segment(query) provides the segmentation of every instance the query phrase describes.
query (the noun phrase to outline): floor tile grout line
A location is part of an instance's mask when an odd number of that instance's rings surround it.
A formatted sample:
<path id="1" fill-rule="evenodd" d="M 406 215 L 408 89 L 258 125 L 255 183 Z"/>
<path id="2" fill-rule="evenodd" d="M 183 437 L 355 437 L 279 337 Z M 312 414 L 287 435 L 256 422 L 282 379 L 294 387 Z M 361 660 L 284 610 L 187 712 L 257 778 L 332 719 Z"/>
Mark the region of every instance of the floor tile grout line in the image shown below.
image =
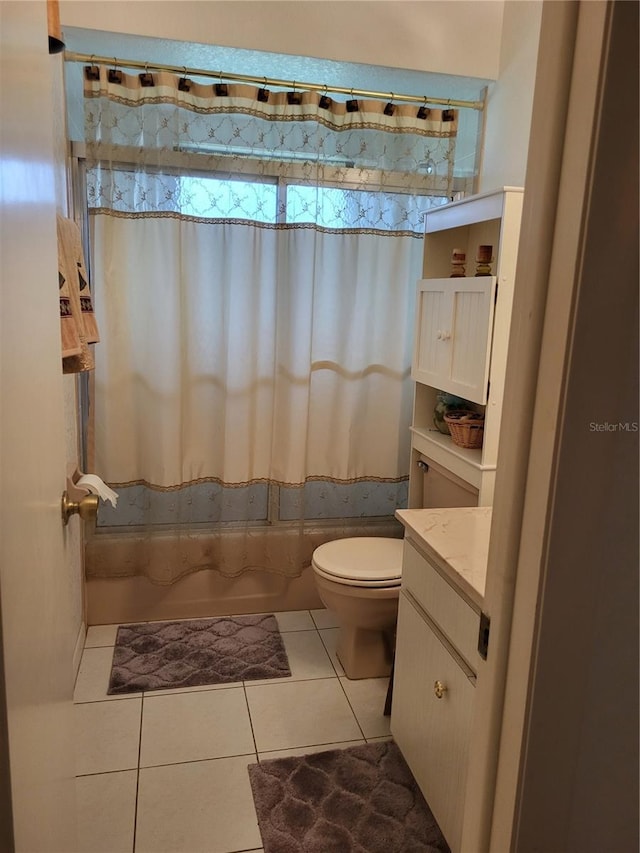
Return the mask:
<path id="1" fill-rule="evenodd" d="M 257 745 L 254 728 L 246 687 L 246 682 L 243 681 L 242 683 L 246 707 L 249 720 L 254 747 L 255 759 L 259 764 L 259 759 Z"/>
<path id="2" fill-rule="evenodd" d="M 118 694 L 117 698 L 110 698 L 106 695 L 105 698 L 93 699 L 94 700 L 89 699 L 80 701 L 74 701 L 74 705 L 78 706 L 81 705 L 96 704 L 104 702 L 105 703 L 109 702 L 110 703 L 124 701 L 130 701 L 142 698 L 144 694 L 141 692 L 138 693 L 126 694 Z"/>
<path id="3" fill-rule="evenodd" d="M 232 851 L 228 851 L 228 853 L 260 853 L 265 849 L 262 847 L 260 848 L 244 848 L 237 850 Z"/>
<path id="4" fill-rule="evenodd" d="M 135 772 L 139 775 L 139 771 L 146 770 L 200 763 L 238 758 L 248 758 L 255 757 L 257 762 L 261 760 L 259 756 L 263 756 L 262 760 L 278 760 L 269 757 L 270 753 L 290 752 L 321 747 L 334 747 L 339 748 L 341 744 L 360 740 L 367 742 L 374 740 L 392 739 L 391 735 L 356 738 L 349 738 L 342 740 L 333 740 L 320 743 L 302 744 L 303 745 L 260 751 L 256 750 L 251 752 L 196 759 L 191 759 L 180 761 L 126 768 L 121 768 L 90 773 L 75 774 L 77 779 L 111 775 L 120 773 Z"/>
<path id="5" fill-rule="evenodd" d="M 136 782 L 136 789 L 134 811 L 134 820 L 132 846 L 132 853 L 135 853 L 137 837 L 138 811 L 139 798 L 140 778 L 141 749 L 142 745 L 143 720 L 144 708 L 144 692 L 141 697 L 140 720 L 139 734 L 138 755 Z"/>
<path id="6" fill-rule="evenodd" d="M 340 676 L 337 679 L 341 689 L 351 710 L 357 725 L 362 735 L 362 737 L 366 742 L 366 737 L 357 715 L 353 706 L 345 689 Z"/>
<path id="7" fill-rule="evenodd" d="M 106 770 L 95 772 L 75 774 L 76 779 L 91 777 L 96 776 L 102 776 L 114 774 L 121 773 L 137 772 L 138 767 L 130 767 L 126 768 L 120 768 L 112 770 Z"/>
<path id="8" fill-rule="evenodd" d="M 117 694 L 117 699 L 108 697 L 75 701 L 73 705 L 82 705 L 97 704 L 105 702 L 129 701 L 144 697 L 148 700 L 156 698 L 166 698 L 170 696 L 185 694 L 195 694 L 207 692 L 217 692 L 225 690 L 236 690 L 244 688 L 288 685 L 294 683 L 307 683 L 313 681 L 325 681 L 333 679 L 340 680 L 348 676 L 337 673 L 334 666 L 334 673 L 329 675 L 323 675 L 300 678 L 289 678 L 261 679 L 230 683 L 224 686 L 202 686 L 197 689 L 185 688 L 166 689 L 170 692 L 158 691 L 142 691 L 129 694 Z"/>
<path id="9" fill-rule="evenodd" d="M 258 752 L 252 717 L 246 689 L 246 683 L 244 680 L 242 683 L 249 722 L 251 731 L 254 748 L 254 757 L 255 763 L 259 764 L 260 760 Z M 257 810 L 252 790 L 252 798 L 254 809 L 256 825 L 260 834 L 261 843 L 263 843 L 262 834 L 259 826 Z M 258 850 L 262 848 L 253 848 Z M 249 775 L 248 770 L 247 766 L 247 774 Z"/>
<path id="10" fill-rule="evenodd" d="M 256 687 L 263 687 L 274 686 L 272 687 L 286 686 L 292 684 L 296 684 L 307 683 L 313 681 L 326 681 L 338 679 L 338 675 L 327 675 L 308 678 L 272 680 L 250 681 L 245 682 L 247 688 Z"/>
<path id="11" fill-rule="evenodd" d="M 338 746 L 344 743 L 351 743 L 354 741 L 362 740 L 366 742 L 364 735 L 362 739 L 356 738 L 350 738 L 343 740 L 334 740 L 323 743 L 308 744 L 298 747 L 286 747 L 281 749 L 271 750 L 264 750 L 261 754 L 265 757 L 261 760 L 279 760 L 277 759 L 272 759 L 267 757 L 269 753 L 286 752 L 292 752 L 293 750 L 304 749 L 309 749 L 317 747 L 330 746 Z M 297 757 L 294 755 L 289 756 L 283 756 L 286 757 Z M 300 753 L 301 756 L 304 753 Z"/>
<path id="12" fill-rule="evenodd" d="M 254 763 L 258 761 L 257 756 L 257 752 L 253 751 L 252 752 L 212 757 L 191 759 L 165 763 L 141 766 L 138 770 L 153 770 L 157 769 L 195 764 L 200 764 L 208 762 L 223 761 L 231 759 L 247 758 L 246 759 L 254 758 Z"/>
<path id="13" fill-rule="evenodd" d="M 333 659 L 330 651 L 325 642 L 319 628 L 318 633 L 321 641 L 330 660 L 332 666 L 334 670 L 336 677 L 340 678 L 340 674 L 338 671 Z M 337 651 L 336 653 L 336 660 L 337 658 Z M 327 630 L 326 628 L 322 630 Z"/>
<path id="14" fill-rule="evenodd" d="M 240 682 L 234 682 L 224 685 L 199 686 L 195 689 L 189 688 L 165 688 L 170 692 L 158 691 L 140 691 L 127 694 L 115 694 L 93 699 L 75 700 L 74 705 L 97 704 L 104 702 L 131 701 L 129 700 L 145 697 L 146 699 L 163 698 L 184 693 L 194 694 L 206 692 L 215 692 L 234 689 L 240 689 L 244 685 L 250 687 L 254 686 L 259 687 L 284 685 L 294 683 L 303 683 L 344 677 L 336 673 L 334 666 L 334 674 L 296 678 L 291 677 L 270 679 L 259 679 Z"/>

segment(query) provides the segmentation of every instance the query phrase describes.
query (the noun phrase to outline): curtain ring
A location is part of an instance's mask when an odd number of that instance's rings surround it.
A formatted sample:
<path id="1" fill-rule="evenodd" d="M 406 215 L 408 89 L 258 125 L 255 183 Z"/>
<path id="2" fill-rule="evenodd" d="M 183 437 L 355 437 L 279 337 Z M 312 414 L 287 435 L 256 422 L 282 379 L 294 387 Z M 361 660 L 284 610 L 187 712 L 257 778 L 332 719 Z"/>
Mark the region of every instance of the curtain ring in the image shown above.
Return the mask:
<path id="1" fill-rule="evenodd" d="M 122 80 L 122 72 L 118 68 L 117 58 L 114 57 L 114 69 L 109 69 L 107 77 L 108 77 L 108 82 L 116 84 L 121 84 Z"/>
<path id="2" fill-rule="evenodd" d="M 390 116 L 394 115 L 395 109 L 395 105 L 393 104 L 394 92 L 390 92 L 391 98 L 384 108 L 384 114 Z"/>
<path id="3" fill-rule="evenodd" d="M 324 93 L 320 97 L 318 103 L 319 108 L 324 109 L 329 109 L 331 104 L 331 99 L 328 95 L 328 87 L 325 83 L 324 88 Z"/>
<path id="4" fill-rule="evenodd" d="M 349 100 L 347 100 L 345 105 L 347 112 L 354 112 L 359 110 L 359 105 L 357 100 L 353 96 L 353 86 L 351 89 L 351 96 Z"/>
<path id="5" fill-rule="evenodd" d="M 191 87 L 191 81 L 188 80 L 186 74 L 187 74 L 187 70 L 186 66 L 183 66 L 183 76 L 178 82 L 178 87 L 179 91 L 189 92 Z"/>
<path id="6" fill-rule="evenodd" d="M 144 72 L 139 75 L 140 84 L 144 87 L 152 87 L 155 85 L 153 75 L 149 73 L 148 68 L 148 62 L 145 62 L 145 68 Z"/>
<path id="7" fill-rule="evenodd" d="M 217 96 L 224 97 L 228 95 L 228 89 L 227 85 L 222 83 L 222 72 L 220 69 L 218 76 L 220 81 L 215 86 L 215 92 Z"/>
<path id="8" fill-rule="evenodd" d="M 270 93 L 267 87 L 267 79 L 265 75 L 264 79 L 264 83 L 262 88 L 258 88 L 257 93 L 257 100 L 262 103 L 267 103 L 269 100 Z"/>
<path id="9" fill-rule="evenodd" d="M 418 109 L 417 114 L 417 118 L 420 119 L 426 120 L 430 114 L 430 110 L 426 107 L 427 101 L 426 95 L 424 97 L 423 105 Z"/>
<path id="10" fill-rule="evenodd" d="M 442 122 L 450 122 L 454 120 L 454 112 L 451 108 L 451 99 L 447 99 L 447 109 L 442 111 Z"/>
<path id="11" fill-rule="evenodd" d="M 302 93 L 296 92 L 296 81 L 293 81 L 293 91 L 287 93 L 287 101 L 289 105 L 300 105 L 302 102 Z"/>
<path id="12" fill-rule="evenodd" d="M 85 67 L 85 73 L 88 80 L 95 81 L 100 81 L 100 68 L 94 64 L 95 54 L 92 54 L 89 61 L 91 63 Z"/>

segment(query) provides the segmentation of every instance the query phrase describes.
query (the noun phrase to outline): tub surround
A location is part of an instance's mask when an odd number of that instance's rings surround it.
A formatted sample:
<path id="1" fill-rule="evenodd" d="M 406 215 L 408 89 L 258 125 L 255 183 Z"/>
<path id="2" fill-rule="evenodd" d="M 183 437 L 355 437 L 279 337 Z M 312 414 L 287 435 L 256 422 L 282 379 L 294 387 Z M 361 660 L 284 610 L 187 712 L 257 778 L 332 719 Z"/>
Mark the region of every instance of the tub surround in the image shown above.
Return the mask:
<path id="1" fill-rule="evenodd" d="M 406 535 L 445 576 L 477 610 L 483 607 L 492 507 L 478 507 L 397 510 L 396 516 L 404 526 Z"/>
<path id="2" fill-rule="evenodd" d="M 138 576 L 109 579 L 89 578 L 86 585 L 87 603 L 87 623 L 92 626 L 96 625 L 180 619 L 322 608 L 322 603 L 317 592 L 311 567 L 304 569 L 300 577 L 292 578 L 267 572 L 251 571 L 234 578 L 226 578 L 212 570 L 203 570 L 186 576 L 174 584 L 164 586 L 151 583 L 147 578 Z"/>

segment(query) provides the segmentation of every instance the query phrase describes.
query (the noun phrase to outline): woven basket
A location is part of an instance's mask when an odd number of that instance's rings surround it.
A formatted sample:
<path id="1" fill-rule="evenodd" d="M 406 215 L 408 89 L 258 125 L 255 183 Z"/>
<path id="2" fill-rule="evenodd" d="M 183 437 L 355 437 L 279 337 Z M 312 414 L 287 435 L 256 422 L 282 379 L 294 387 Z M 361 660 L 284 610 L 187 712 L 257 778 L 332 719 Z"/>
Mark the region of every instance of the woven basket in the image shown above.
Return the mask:
<path id="1" fill-rule="evenodd" d="M 460 410 L 444 414 L 444 419 L 449 428 L 453 443 L 458 446 L 471 449 L 476 449 L 482 447 L 484 424 L 484 416 L 472 411 Z"/>

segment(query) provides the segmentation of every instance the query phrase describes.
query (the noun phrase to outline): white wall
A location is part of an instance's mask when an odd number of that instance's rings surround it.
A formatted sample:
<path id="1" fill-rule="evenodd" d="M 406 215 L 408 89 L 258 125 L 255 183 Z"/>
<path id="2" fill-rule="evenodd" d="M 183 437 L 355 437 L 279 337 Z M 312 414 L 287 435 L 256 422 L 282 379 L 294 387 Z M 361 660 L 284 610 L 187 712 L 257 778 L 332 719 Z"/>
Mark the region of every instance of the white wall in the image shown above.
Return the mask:
<path id="1" fill-rule="evenodd" d="M 271 0 L 267 3 L 248 0 L 163 2 L 114 0 L 99 3 L 88 0 L 61 0 L 60 11 L 62 26 L 93 29 L 193 42 L 448 74 L 496 79 L 498 70 L 503 2 L 499 0 L 366 0 L 330 2 L 319 0 Z"/>
<path id="2" fill-rule="evenodd" d="M 486 118 L 485 141 L 480 173 L 480 191 L 486 191 L 505 186 L 524 186 L 532 110 L 542 7 L 540 0 L 507 0 L 504 9 L 499 74 L 497 82 L 489 87 Z"/>

